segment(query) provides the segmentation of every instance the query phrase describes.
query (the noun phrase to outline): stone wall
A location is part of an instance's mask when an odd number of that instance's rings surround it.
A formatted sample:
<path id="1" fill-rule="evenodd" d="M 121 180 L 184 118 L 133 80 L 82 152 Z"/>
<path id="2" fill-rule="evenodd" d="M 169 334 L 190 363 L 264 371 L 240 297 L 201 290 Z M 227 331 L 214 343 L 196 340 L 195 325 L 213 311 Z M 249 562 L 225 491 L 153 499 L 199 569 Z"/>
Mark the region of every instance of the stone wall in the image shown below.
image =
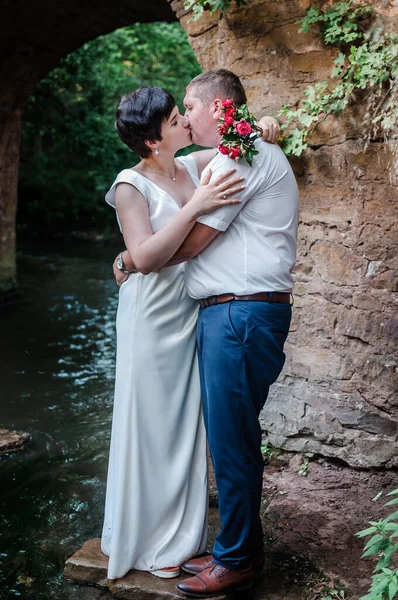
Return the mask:
<path id="1" fill-rule="evenodd" d="M 397 260 L 398 232 L 397 189 L 389 181 L 390 154 L 387 145 L 377 141 L 371 142 L 365 152 L 361 126 L 365 106 L 363 102 L 339 118 L 329 117 L 310 140 L 310 147 L 302 158 L 291 160 L 300 186 L 301 204 L 295 295 L 294 317 L 287 347 L 287 361 L 283 374 L 275 385 L 262 416 L 263 427 L 271 444 L 288 450 L 308 451 L 339 458 L 356 467 L 398 466 L 397 437 L 398 413 L 398 360 L 396 351 L 398 335 L 398 293 Z M 247 7 L 230 9 L 222 21 L 206 13 L 198 21 L 190 22 L 180 1 L 173 2 L 172 6 L 186 31 L 203 69 L 222 67 L 230 69 L 240 76 L 248 93 L 249 104 L 256 115 L 275 114 L 283 103 L 295 104 L 299 101 L 306 85 L 327 78 L 336 50 L 323 46 L 315 34 L 299 34 L 296 20 L 303 15 L 309 4 L 308 0 L 249 0 Z M 397 10 L 390 13 L 390 21 L 397 23 Z"/>

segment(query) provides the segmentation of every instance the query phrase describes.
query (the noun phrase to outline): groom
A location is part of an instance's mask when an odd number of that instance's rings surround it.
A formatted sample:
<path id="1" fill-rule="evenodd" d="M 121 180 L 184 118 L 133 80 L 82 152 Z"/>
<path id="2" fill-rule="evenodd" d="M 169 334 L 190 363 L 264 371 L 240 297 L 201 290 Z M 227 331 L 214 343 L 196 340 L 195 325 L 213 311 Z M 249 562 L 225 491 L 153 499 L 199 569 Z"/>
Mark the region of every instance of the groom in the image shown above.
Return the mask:
<path id="1" fill-rule="evenodd" d="M 252 168 L 244 161 L 235 163 L 236 174 L 244 177 L 246 186 L 240 197 L 241 203 L 223 207 L 208 215 L 201 217 L 170 264 L 188 260 L 185 269 L 185 284 L 190 296 L 199 300 L 200 308 L 197 329 L 198 352 L 204 417 L 217 485 L 222 529 L 214 545 L 211 556 L 191 559 L 181 567 L 195 576 L 180 582 L 176 588 L 189 597 L 206 598 L 250 586 L 262 569 L 264 558 L 260 512 L 263 470 L 263 460 L 261 452 L 261 430 L 258 418 L 266 400 L 270 386 L 281 372 L 285 359 L 283 348 L 289 329 L 291 314 L 292 270 L 295 260 L 298 213 L 298 194 L 296 182 L 288 161 L 279 147 L 256 140 L 257 151 Z M 218 126 L 223 101 L 230 97 L 238 105 L 246 103 L 246 95 L 239 78 L 229 71 L 219 69 L 199 74 L 187 87 L 184 103 L 193 143 L 203 146 L 217 147 L 220 141 Z M 232 166 L 230 158 L 218 153 L 209 166 L 216 176 Z"/>

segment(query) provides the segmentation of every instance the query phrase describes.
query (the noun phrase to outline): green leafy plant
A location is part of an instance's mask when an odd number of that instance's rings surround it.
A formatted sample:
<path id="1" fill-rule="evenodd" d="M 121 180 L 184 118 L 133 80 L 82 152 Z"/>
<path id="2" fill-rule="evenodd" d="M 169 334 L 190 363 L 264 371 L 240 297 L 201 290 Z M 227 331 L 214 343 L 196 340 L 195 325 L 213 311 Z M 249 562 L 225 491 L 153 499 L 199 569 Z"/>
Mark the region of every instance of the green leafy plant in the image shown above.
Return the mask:
<path id="1" fill-rule="evenodd" d="M 372 577 L 372 583 L 368 593 L 359 600 L 392 600 L 398 596 L 398 570 L 390 568 L 394 555 L 397 556 L 398 544 L 395 540 L 398 535 L 398 509 L 385 518 L 378 521 L 369 521 L 369 527 L 355 534 L 359 538 L 371 536 L 364 548 L 363 558 L 371 556 L 375 556 L 379 558 Z M 385 506 L 398 505 L 398 497 L 396 497 L 385 504 Z M 398 496 L 398 489 L 395 489 L 386 496 Z"/>
<path id="2" fill-rule="evenodd" d="M 329 81 L 323 81 L 306 88 L 300 107 L 283 106 L 278 116 L 281 118 L 283 135 L 282 146 L 286 154 L 300 155 L 307 147 L 309 134 L 331 114 L 337 114 L 347 107 L 350 102 L 355 101 L 355 94 L 360 90 L 360 102 L 367 101 L 367 110 L 364 121 L 366 133 L 364 137 L 367 142 L 373 137 L 393 137 L 398 124 L 398 36 L 386 32 L 383 24 L 370 28 L 371 7 L 366 6 L 358 6 L 351 0 L 333 3 L 324 11 L 314 8 L 309 9 L 301 21 L 300 31 L 307 32 L 312 25 L 320 26 L 320 35 L 326 44 L 340 44 L 340 51 L 334 62 L 334 66 Z"/>
<path id="3" fill-rule="evenodd" d="M 261 446 L 261 451 L 264 458 L 271 459 L 271 458 L 280 456 L 282 452 L 279 448 L 275 448 L 270 445 L 268 443 Z"/>
<path id="4" fill-rule="evenodd" d="M 308 468 L 310 461 L 311 458 L 313 458 L 314 454 L 310 452 L 308 452 L 303 455 L 303 461 L 298 472 L 299 477 L 300 476 L 305 477 L 308 475 Z"/>
<path id="5" fill-rule="evenodd" d="M 310 8 L 303 19 L 299 21 L 302 25 L 298 32 L 308 32 L 313 24 L 321 24 L 320 36 L 324 39 L 325 43 L 330 44 L 345 42 L 349 43 L 362 38 L 365 31 L 361 25 L 361 21 L 367 19 L 372 12 L 371 7 L 362 5 L 356 6 L 351 0 L 336 3 L 328 6 L 324 12 L 317 8 Z"/>
<path id="6" fill-rule="evenodd" d="M 246 0 L 186 0 L 184 4 L 184 8 L 193 12 L 192 20 L 198 19 L 205 11 L 209 11 L 210 14 L 213 14 L 218 11 L 219 13 L 219 18 L 222 19 L 226 10 L 228 9 L 233 2 L 235 2 L 236 6 L 239 7 L 247 4 Z"/>
<path id="7" fill-rule="evenodd" d="M 324 591 L 326 595 L 322 596 L 322 600 L 345 600 L 346 596 L 344 590 L 332 589 L 328 588 Z"/>
<path id="8" fill-rule="evenodd" d="M 313 600 L 346 600 L 346 592 L 339 580 L 335 578 L 331 579 L 327 574 L 319 572 L 315 575 L 315 579 L 308 580 L 307 584 L 311 589 L 309 595 L 305 597 Z"/>

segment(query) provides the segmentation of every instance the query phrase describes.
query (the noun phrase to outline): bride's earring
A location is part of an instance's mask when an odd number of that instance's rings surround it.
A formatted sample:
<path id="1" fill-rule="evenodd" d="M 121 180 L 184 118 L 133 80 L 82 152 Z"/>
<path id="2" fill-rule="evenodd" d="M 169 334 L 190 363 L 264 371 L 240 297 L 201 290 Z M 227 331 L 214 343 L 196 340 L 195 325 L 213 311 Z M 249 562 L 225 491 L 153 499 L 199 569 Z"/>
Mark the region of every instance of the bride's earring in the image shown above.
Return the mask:
<path id="1" fill-rule="evenodd" d="M 155 155 L 159 155 L 159 151 L 157 147 L 156 149 L 155 147 L 154 152 Z"/>

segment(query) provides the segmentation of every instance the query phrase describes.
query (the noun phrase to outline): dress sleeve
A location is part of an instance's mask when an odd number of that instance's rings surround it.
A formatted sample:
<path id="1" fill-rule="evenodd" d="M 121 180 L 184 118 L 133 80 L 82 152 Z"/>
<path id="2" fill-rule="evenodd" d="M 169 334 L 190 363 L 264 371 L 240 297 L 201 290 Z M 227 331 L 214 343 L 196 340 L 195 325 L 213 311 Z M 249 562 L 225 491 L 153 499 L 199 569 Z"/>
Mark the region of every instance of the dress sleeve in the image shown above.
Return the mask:
<path id="1" fill-rule="evenodd" d="M 127 183 L 133 186 L 147 199 L 147 193 L 146 182 L 139 175 L 139 174 L 130 169 L 125 169 L 119 173 L 108 192 L 106 193 L 105 197 L 105 201 L 116 210 L 115 194 L 116 190 L 116 186 L 120 183 Z"/>
<path id="2" fill-rule="evenodd" d="M 105 197 L 105 201 L 116 210 L 116 200 L 115 201 L 116 190 L 116 186 L 120 183 L 127 183 L 135 187 L 144 197 L 148 201 L 149 196 L 145 179 L 137 173 L 131 169 L 125 169 L 119 173 L 108 192 L 106 193 Z M 118 224 L 121 232 L 122 232 L 122 228 L 117 211 L 116 211 L 116 215 Z"/>

